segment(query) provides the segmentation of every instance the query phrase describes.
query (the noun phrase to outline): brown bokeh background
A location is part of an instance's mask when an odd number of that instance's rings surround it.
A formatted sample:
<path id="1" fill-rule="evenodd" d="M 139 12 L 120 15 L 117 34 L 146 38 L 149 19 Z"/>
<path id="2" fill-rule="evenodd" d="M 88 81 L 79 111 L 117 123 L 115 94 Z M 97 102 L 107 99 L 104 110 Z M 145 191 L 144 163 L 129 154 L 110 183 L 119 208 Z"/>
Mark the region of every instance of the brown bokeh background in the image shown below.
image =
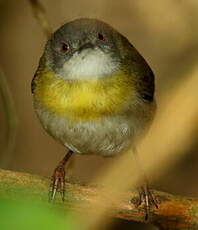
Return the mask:
<path id="1" fill-rule="evenodd" d="M 198 2 L 195 0 L 124 0 L 102 0 L 98 1 L 88 0 L 75 0 L 71 1 L 61 0 L 57 1 L 51 0 L 43 0 L 42 2 L 45 7 L 48 20 L 53 29 L 58 28 L 63 23 L 78 17 L 92 17 L 104 20 L 110 24 L 126 36 L 147 60 L 154 72 L 156 77 L 156 97 L 160 104 L 160 99 L 164 93 L 168 93 L 171 88 L 191 73 L 197 64 L 198 56 Z M 43 51 L 43 47 L 46 41 L 45 35 L 33 16 L 28 0 L 14 1 L 16 0 L 0 0 L 0 65 L 5 74 L 9 86 L 11 91 L 16 109 L 18 121 L 16 144 L 14 151 L 8 155 L 1 151 L 1 167 L 8 169 L 33 173 L 49 176 L 57 163 L 63 156 L 66 150 L 45 133 L 38 121 L 33 110 L 30 86 L 32 78 L 37 67 L 39 59 Z M 155 181 L 153 180 L 154 186 L 162 190 L 183 195 L 198 196 L 198 181 L 196 180 L 198 159 L 197 149 L 198 145 L 195 143 L 183 159 L 178 160 L 176 165 Z M 88 181 L 96 175 L 102 168 L 105 164 L 111 164 L 112 159 L 105 159 L 95 156 L 75 156 L 75 160 L 72 171 L 73 175 L 82 181 Z M 5 117 L 2 104 L 1 102 L 0 111 L 1 127 L 0 140 L 3 144 L 5 129 Z M 122 227 L 130 224 L 122 223 Z M 8 159 L 5 165 L 5 159 Z"/>

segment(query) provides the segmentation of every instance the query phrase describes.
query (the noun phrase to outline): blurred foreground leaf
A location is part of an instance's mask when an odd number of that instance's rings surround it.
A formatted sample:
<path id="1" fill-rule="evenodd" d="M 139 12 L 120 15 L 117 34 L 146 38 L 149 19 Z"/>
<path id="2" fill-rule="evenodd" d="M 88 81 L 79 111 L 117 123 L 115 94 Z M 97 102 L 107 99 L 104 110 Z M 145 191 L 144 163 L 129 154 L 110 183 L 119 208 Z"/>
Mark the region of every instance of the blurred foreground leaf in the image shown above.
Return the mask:
<path id="1" fill-rule="evenodd" d="M 71 219 L 72 217 L 65 215 L 63 216 L 60 211 L 45 205 L 41 204 L 36 204 L 32 202 L 23 200 L 10 200 L 0 198 L 0 229 L 5 230 L 57 230 L 55 229 L 62 230 L 75 230 L 74 225 Z"/>

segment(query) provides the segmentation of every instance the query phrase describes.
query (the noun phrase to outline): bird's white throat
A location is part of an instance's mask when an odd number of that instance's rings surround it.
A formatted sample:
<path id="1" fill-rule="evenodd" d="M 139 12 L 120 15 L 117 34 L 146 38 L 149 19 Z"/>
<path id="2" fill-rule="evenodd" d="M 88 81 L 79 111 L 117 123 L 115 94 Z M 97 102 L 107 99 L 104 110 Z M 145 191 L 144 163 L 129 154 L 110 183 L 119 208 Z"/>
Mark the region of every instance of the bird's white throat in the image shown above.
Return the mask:
<path id="1" fill-rule="evenodd" d="M 117 69 L 118 65 L 119 64 L 114 61 L 113 61 L 111 56 L 110 55 L 105 53 L 101 50 L 97 48 L 93 49 L 86 49 L 77 54 L 77 52 L 63 65 L 62 72 L 60 73 L 63 78 L 70 79 L 96 79 L 101 78 L 105 76 L 111 76 L 112 73 Z"/>

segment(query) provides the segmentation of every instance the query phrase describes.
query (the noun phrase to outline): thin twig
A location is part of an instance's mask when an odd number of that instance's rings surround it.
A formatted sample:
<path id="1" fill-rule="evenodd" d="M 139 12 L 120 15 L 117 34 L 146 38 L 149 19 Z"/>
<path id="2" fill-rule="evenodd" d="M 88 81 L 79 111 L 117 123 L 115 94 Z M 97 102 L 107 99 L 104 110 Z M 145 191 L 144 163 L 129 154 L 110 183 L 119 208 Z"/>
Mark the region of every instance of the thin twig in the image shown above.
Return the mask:
<path id="1" fill-rule="evenodd" d="M 130 202 L 131 198 L 135 201 L 138 195 L 136 191 L 125 193 L 123 193 L 122 200 L 112 203 L 112 212 L 107 213 L 110 216 L 127 220 L 150 223 L 157 226 L 161 229 L 168 230 L 168 229 L 175 230 L 191 230 L 198 229 L 198 199 L 186 197 L 181 197 L 158 191 L 154 191 L 155 194 L 160 202 L 159 209 L 155 209 L 151 210 L 151 218 L 147 221 L 145 221 L 145 215 L 143 207 L 138 207 Z M 13 199 L 21 195 L 30 199 L 43 200 L 41 201 L 47 202 L 47 195 L 49 180 L 41 177 L 25 173 L 21 173 L 4 170 L 0 170 L 0 196 L 8 197 L 9 199 Z M 73 209 L 85 213 L 89 216 L 89 207 L 99 203 L 104 206 L 104 204 L 101 200 L 101 188 L 90 186 L 84 186 L 74 183 L 66 182 L 66 198 L 65 203 L 60 205 L 60 200 L 58 197 L 56 204 L 59 204 L 61 209 Z M 111 196 L 107 193 L 105 199 Z"/>
<path id="2" fill-rule="evenodd" d="M 3 108 L 5 113 L 6 120 L 6 124 L 5 139 L 6 140 L 5 149 L 2 151 L 4 155 L 5 156 L 1 157 L 1 166 L 3 166 L 5 167 L 8 163 L 12 155 L 15 144 L 17 128 L 17 117 L 15 108 L 11 93 L 9 87 L 7 83 L 6 78 L 0 66 L 0 96 L 2 100 L 3 104 Z"/>
<path id="3" fill-rule="evenodd" d="M 42 4 L 37 0 L 29 0 L 30 4 L 32 7 L 33 12 L 35 17 L 40 25 L 44 33 L 47 37 L 48 39 L 52 33 L 52 30 L 49 23 L 48 22 L 47 18 L 46 17 L 46 13 L 44 8 Z"/>

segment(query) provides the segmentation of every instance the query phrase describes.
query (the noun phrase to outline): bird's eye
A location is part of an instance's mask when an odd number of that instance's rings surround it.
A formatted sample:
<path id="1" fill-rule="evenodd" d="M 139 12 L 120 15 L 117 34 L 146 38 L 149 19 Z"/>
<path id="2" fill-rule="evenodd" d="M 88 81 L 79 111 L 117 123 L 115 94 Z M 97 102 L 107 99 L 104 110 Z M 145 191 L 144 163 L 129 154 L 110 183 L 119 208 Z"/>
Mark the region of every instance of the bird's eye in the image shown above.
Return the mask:
<path id="1" fill-rule="evenodd" d="M 98 39 L 99 40 L 105 42 L 103 41 L 107 41 L 106 40 L 105 36 L 101 33 L 98 33 L 97 37 Z"/>
<path id="2" fill-rule="evenodd" d="M 61 53 L 66 54 L 69 52 L 70 48 L 68 43 L 62 42 L 61 44 L 60 51 Z"/>

